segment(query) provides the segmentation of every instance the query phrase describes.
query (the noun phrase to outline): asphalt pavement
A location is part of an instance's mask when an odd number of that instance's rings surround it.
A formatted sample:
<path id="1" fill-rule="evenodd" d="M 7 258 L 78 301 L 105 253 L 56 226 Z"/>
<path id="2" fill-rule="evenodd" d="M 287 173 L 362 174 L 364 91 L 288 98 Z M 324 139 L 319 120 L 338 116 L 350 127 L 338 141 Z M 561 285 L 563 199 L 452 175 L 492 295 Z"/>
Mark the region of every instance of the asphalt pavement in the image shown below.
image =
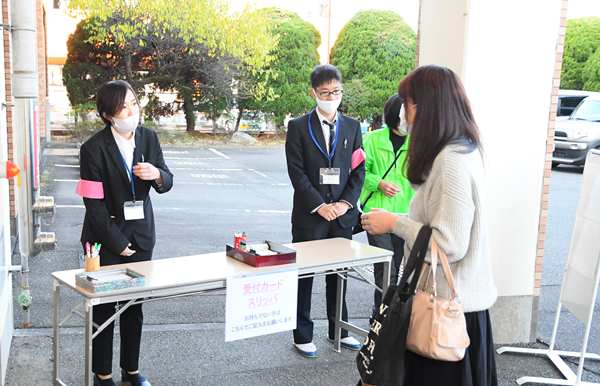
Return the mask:
<path id="1" fill-rule="evenodd" d="M 326 338 L 324 278 L 315 279 L 312 311 L 315 321 L 315 340 L 321 356 L 315 360 L 304 359 L 293 351 L 291 331 L 228 343 L 224 342 L 225 296 L 220 293 L 154 302 L 144 305 L 144 330 L 140 370 L 156 385 L 355 385 L 358 377 L 354 364 L 355 353 L 344 350 L 341 354 L 335 353 Z M 221 250 L 235 232 L 245 231 L 251 240 L 267 239 L 284 242 L 291 241 L 291 219 L 292 189 L 286 171 L 283 146 L 257 147 L 225 147 L 200 149 L 169 147 L 164 149 L 166 161 L 176 177 L 174 187 L 170 193 L 152 196 L 156 220 L 157 243 L 154 253 L 154 259 L 199 254 Z M 55 231 L 59 242 L 56 250 L 42 253 L 30 260 L 33 301 L 31 312 L 33 328 L 16 330 L 11 349 L 6 385 L 51 385 L 51 272 L 79 267 L 80 242 L 79 237 L 84 211 L 81 199 L 73 193 L 79 175 L 77 149 L 61 143 L 44 149 L 43 194 L 54 196 L 57 206 L 55 216 L 44 220 L 44 230 Z M 539 341 L 528 346 L 543 347 L 550 338 L 565 258 L 568 249 L 582 175 L 572 169 L 558 169 L 553 172 L 550 209 L 538 327 Z M 62 340 L 62 377 L 70 385 L 81 385 L 83 362 L 82 320 L 73 319 L 67 323 Z M 525 375 L 558 376 L 545 359 L 511 355 L 497 356 L 500 385 L 512 385 L 517 377 Z M 372 289 L 363 283 L 350 281 L 347 296 L 350 320 L 366 328 L 372 300 Z M 578 349 L 583 334 L 582 325 L 566 313 L 560 331 L 559 348 Z M 590 351 L 600 352 L 600 328 L 594 323 L 590 340 Z M 600 382 L 600 367 L 590 363 L 585 374 L 585 380 Z M 64 292 L 63 312 L 77 303 L 78 297 Z M 115 341 L 114 370 L 118 370 L 118 337 Z M 15 309 L 15 324 L 22 322 L 21 312 Z M 360 235 L 357 240 L 366 242 L 366 236 Z"/>

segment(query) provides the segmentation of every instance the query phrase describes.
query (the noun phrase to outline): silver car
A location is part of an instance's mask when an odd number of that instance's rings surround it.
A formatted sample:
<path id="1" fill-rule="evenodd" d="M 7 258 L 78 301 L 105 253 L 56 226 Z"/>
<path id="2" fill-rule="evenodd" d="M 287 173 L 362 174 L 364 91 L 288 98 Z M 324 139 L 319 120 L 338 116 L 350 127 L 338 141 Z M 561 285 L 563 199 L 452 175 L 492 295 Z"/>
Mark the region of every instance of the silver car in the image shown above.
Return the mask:
<path id="1" fill-rule="evenodd" d="M 555 132 L 555 149 L 553 153 L 552 165 L 556 166 L 560 164 L 583 166 L 588 152 L 592 149 L 600 149 L 600 95 L 593 95 L 585 98 L 567 119 L 557 120 Z"/>

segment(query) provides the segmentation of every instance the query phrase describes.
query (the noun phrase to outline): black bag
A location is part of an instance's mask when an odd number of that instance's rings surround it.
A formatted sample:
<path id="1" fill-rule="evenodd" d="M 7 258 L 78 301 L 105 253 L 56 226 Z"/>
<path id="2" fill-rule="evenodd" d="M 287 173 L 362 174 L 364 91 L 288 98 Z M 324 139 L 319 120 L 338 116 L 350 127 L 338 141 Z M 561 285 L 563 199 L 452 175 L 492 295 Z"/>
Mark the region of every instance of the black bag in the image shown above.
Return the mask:
<path id="1" fill-rule="evenodd" d="M 364 230 L 361 223 L 361 217 L 359 212 L 357 223 L 353 228 L 352 235 L 357 234 L 363 232 Z M 399 151 L 395 158 L 393 162 L 387 170 L 382 177 L 382 179 L 386 179 L 385 178 L 389 173 L 396 163 L 400 156 L 400 154 L 404 151 Z M 360 208 L 364 207 L 373 195 L 376 192 L 374 191 L 368 195 L 363 203 L 360 203 Z"/>
<path id="2" fill-rule="evenodd" d="M 404 367 L 407 334 L 411 316 L 412 300 L 428 248 L 432 230 L 429 226 L 423 226 L 420 230 L 412 249 L 400 281 L 398 285 L 390 285 L 385 294 L 378 312 L 375 316 L 365 343 L 357 355 L 356 360 L 357 367 L 362 381 L 367 384 L 379 386 L 403 386 L 405 372 Z"/>

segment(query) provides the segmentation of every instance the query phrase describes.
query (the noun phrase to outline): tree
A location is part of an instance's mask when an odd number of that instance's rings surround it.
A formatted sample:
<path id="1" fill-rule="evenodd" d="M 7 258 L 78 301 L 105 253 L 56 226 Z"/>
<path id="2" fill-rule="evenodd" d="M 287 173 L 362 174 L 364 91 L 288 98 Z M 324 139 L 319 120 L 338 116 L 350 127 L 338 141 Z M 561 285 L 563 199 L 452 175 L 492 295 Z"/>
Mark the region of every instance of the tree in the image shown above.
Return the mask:
<path id="1" fill-rule="evenodd" d="M 567 24 L 561 76 L 561 83 L 560 87 L 564 89 L 587 90 L 584 78 L 584 69 L 588 60 L 600 47 L 600 18 L 594 17 L 586 18 L 568 20 Z"/>
<path id="2" fill-rule="evenodd" d="M 313 25 L 303 20 L 295 13 L 275 8 L 267 8 L 259 11 L 271 22 L 271 30 L 277 39 L 277 44 L 271 52 L 272 62 L 255 76 L 250 76 L 249 82 L 264 86 L 263 95 L 267 96 L 259 99 L 252 96 L 257 93 L 247 93 L 248 98 L 239 98 L 238 107 L 240 111 L 238 118 L 238 124 L 243 110 L 259 110 L 268 114 L 272 114 L 278 127 L 282 127 L 286 115 L 290 114 L 294 115 L 303 113 L 314 105 L 314 101 L 309 94 L 309 75 L 313 68 L 319 63 L 318 48 L 321 42 L 320 34 Z"/>
<path id="3" fill-rule="evenodd" d="M 68 53 L 63 72 L 63 81 L 67 89 L 68 96 L 74 111 L 82 110 L 80 106 L 93 106 L 96 91 L 104 82 L 115 79 L 126 79 L 141 96 L 145 92 L 144 87 L 148 82 L 148 67 L 152 57 L 151 45 L 145 45 L 145 41 L 149 40 L 148 34 L 144 41 L 138 39 L 126 44 L 117 44 L 115 36 L 110 33 L 104 34 L 102 41 L 94 36 L 97 20 L 93 17 L 82 20 L 78 25 L 75 31 L 68 39 Z M 110 18 L 112 22 L 117 23 L 124 22 L 124 16 L 115 12 Z M 150 28 L 149 24 L 146 29 Z"/>
<path id="4" fill-rule="evenodd" d="M 396 92 L 399 81 L 410 71 L 414 68 L 416 55 L 416 34 L 402 19 L 399 15 L 391 11 L 364 11 L 356 14 L 341 31 L 331 51 L 331 63 L 340 69 L 344 80 L 345 96 L 342 102 L 342 109 L 347 113 L 360 119 L 370 119 L 376 128 L 380 125 L 384 103 L 392 94 Z"/>
<path id="5" fill-rule="evenodd" d="M 600 48 L 598 48 L 593 55 L 590 56 L 586 62 L 583 68 L 582 74 L 582 78 L 584 82 L 583 87 L 584 90 L 595 91 L 600 92 Z"/>
<path id="6" fill-rule="evenodd" d="M 146 27 L 150 21 L 157 31 L 175 30 L 186 43 L 193 39 L 207 47 L 211 56 L 221 53 L 231 55 L 254 67 L 259 68 L 270 62 L 269 52 L 276 42 L 269 32 L 268 22 L 261 14 L 247 9 L 237 14 L 231 14 L 224 0 L 113 0 L 109 2 L 94 0 L 70 0 L 69 7 L 72 12 L 94 18 L 95 24 L 93 38 L 102 41 L 108 33 L 114 36 L 116 44 L 123 45 L 129 44 L 137 38 L 142 40 L 146 34 Z M 111 20 L 115 13 L 123 16 L 123 20 Z"/>
<path id="7" fill-rule="evenodd" d="M 108 41 L 122 52 L 124 78 L 129 80 L 141 75 L 145 84 L 152 83 L 162 89 L 175 89 L 179 97 L 177 103 L 181 104 L 186 115 L 187 129 L 193 131 L 195 123 L 194 111 L 207 106 L 200 101 L 210 99 L 215 104 L 211 110 L 231 104 L 231 80 L 239 64 L 255 69 L 268 65 L 271 59 L 268 53 L 276 42 L 268 31 L 268 23 L 259 13 L 246 10 L 238 14 L 231 14 L 222 0 L 116 0 L 109 2 L 93 0 L 71 0 L 69 4 L 71 11 L 89 17 L 89 35 L 87 42 L 93 45 L 104 44 Z M 155 96 L 151 96 L 151 105 L 158 112 L 171 112 L 174 108 L 159 103 Z M 254 91 L 258 92 L 265 88 L 255 87 Z"/>
<path id="8" fill-rule="evenodd" d="M 119 76 L 118 72 L 122 58 L 119 52 L 109 45 L 104 43 L 93 44 L 88 42 L 90 35 L 88 28 L 90 21 L 87 19 L 80 22 L 77 26 L 75 31 L 69 38 L 67 43 L 68 49 L 68 53 L 65 64 L 63 68 L 63 82 L 66 87 L 69 100 L 74 110 L 80 110 L 80 106 L 90 106 L 94 101 L 94 97 L 97 89 L 104 82 Z"/>
<path id="9" fill-rule="evenodd" d="M 205 111 L 212 118 L 214 123 L 223 110 L 231 106 L 233 98 L 231 88 L 233 75 L 239 60 L 227 55 L 211 55 L 207 47 L 193 39 L 186 42 L 176 29 L 154 31 L 154 27 L 148 26 L 148 33 L 145 37 L 150 54 L 145 67 L 147 83 L 152 84 L 156 92 L 163 90 L 175 90 L 178 98 L 171 104 L 160 104 L 155 97 L 151 99 L 153 103 L 152 108 L 157 108 L 157 115 L 164 111 L 172 113 L 182 108 L 186 119 L 186 129 L 192 132 L 195 128 L 195 111 Z"/>

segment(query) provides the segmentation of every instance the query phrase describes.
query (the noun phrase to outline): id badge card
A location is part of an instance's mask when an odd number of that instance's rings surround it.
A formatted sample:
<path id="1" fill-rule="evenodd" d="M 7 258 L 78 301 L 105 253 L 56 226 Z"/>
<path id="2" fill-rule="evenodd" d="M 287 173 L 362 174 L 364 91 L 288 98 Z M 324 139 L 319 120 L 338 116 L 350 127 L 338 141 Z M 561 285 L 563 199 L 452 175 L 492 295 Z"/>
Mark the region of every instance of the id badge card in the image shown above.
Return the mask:
<path id="1" fill-rule="evenodd" d="M 125 201 L 124 204 L 124 217 L 126 221 L 131 220 L 139 220 L 144 219 L 144 214 L 143 201 Z"/>
<path id="2" fill-rule="evenodd" d="M 320 168 L 320 184 L 323 185 L 339 185 L 340 183 L 340 168 Z"/>

